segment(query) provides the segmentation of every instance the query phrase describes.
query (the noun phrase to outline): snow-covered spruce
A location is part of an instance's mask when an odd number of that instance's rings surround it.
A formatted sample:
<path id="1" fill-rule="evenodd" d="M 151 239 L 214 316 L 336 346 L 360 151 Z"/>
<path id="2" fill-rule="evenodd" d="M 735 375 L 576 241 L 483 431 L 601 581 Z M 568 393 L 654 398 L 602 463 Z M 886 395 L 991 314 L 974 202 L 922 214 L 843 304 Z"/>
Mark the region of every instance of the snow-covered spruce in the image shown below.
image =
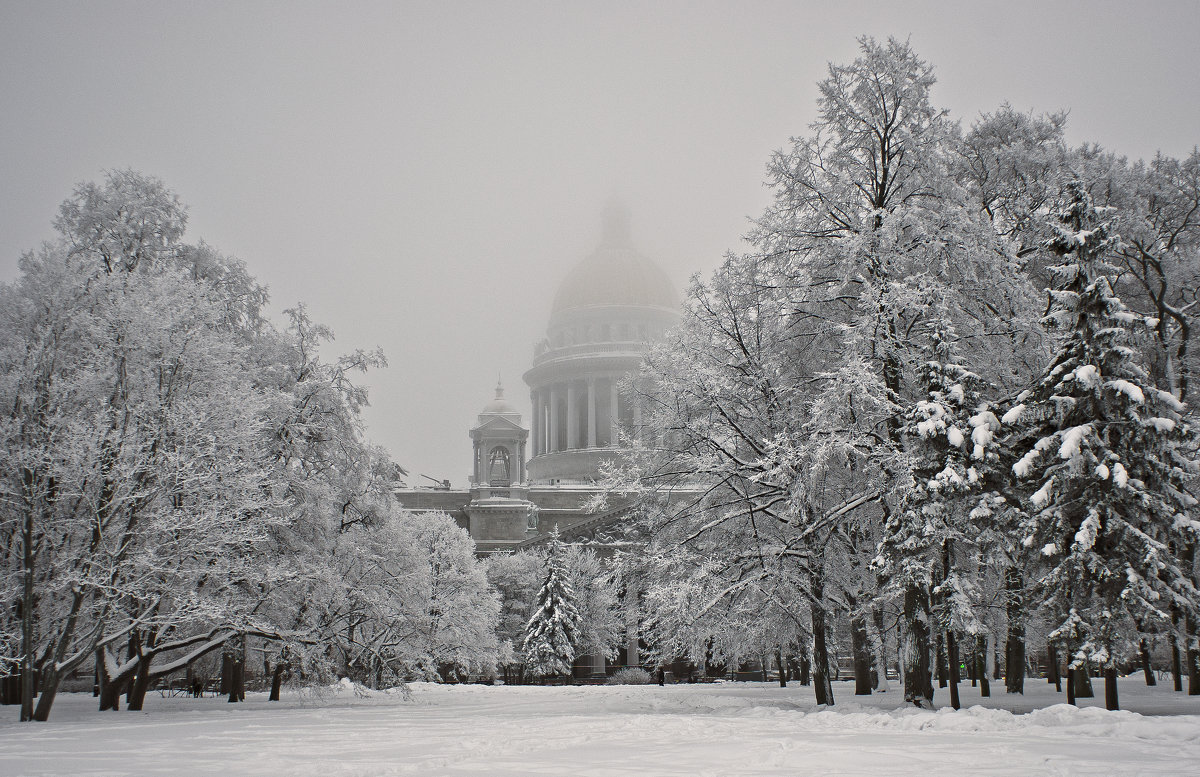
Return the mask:
<path id="1" fill-rule="evenodd" d="M 581 634 L 580 616 L 573 601 L 574 594 L 568 581 L 563 559 L 565 551 L 556 529 L 551 538 L 547 563 L 548 569 L 546 578 L 539 591 L 537 608 L 527 624 L 522 648 L 527 665 L 534 674 L 544 677 L 570 676 Z"/>
<path id="2" fill-rule="evenodd" d="M 1054 628 L 1049 638 L 1063 646 L 1073 669 L 1098 663 L 1105 671 L 1107 707 L 1117 709 L 1116 677 L 1118 665 L 1136 650 L 1138 632 L 1148 628 L 1170 631 L 1173 613 L 1195 618 L 1200 602 L 1190 571 L 1174 550 L 1195 546 L 1200 526 L 1192 516 L 1197 502 L 1186 490 L 1198 470 L 1186 452 L 1195 438 L 1183 415 L 1183 404 L 1151 383 L 1131 343 L 1135 329 L 1146 320 L 1130 312 L 1114 292 L 1107 259 L 1120 240 L 1113 231 L 1114 219 L 1095 208 L 1083 183 L 1075 180 L 1064 187 L 1058 226 L 1047 247 L 1063 259 L 1053 270 L 1059 280 L 1047 322 L 1062 332 L 1057 354 L 1041 378 L 1003 418 L 1014 425 L 1015 475 L 1033 486 L 1023 540 L 1030 569 L 1037 575 L 1037 603 L 1051 615 Z M 1068 679 L 1068 697 L 1074 698 L 1074 671 Z"/>
<path id="3" fill-rule="evenodd" d="M 934 326 L 929 336 L 928 356 L 919 377 L 926 396 L 906 407 L 902 427 L 910 460 L 912 482 L 898 509 L 887 518 L 876 566 L 886 583 L 885 592 L 902 598 L 908 635 L 904 651 L 914 661 L 928 663 L 928 644 L 936 631 L 943 631 L 949 666 L 959 666 L 955 633 L 979 633 L 983 631 L 973 600 L 977 598 L 973 581 L 979 573 L 965 574 L 956 558 L 966 548 L 975 549 L 994 534 L 990 526 L 996 515 L 982 489 L 998 458 L 991 440 L 1000 423 L 981 398 L 982 378 L 958 364 L 951 324 L 945 320 Z M 908 699 L 919 706 L 930 706 L 934 690 L 928 681 L 919 698 Z M 950 676 L 951 704 L 957 709 L 960 705 L 955 671 Z M 982 509 L 971 509 L 968 500 L 981 504 Z M 923 676 L 931 677 L 927 666 Z"/>

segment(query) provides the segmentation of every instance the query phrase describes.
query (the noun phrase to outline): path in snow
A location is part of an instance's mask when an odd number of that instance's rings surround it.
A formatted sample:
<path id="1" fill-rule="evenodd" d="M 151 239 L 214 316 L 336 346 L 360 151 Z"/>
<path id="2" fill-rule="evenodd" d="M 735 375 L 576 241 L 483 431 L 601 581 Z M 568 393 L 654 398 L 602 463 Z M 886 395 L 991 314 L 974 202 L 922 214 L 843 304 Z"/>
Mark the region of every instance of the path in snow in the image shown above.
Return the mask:
<path id="1" fill-rule="evenodd" d="M 91 695 L 66 694 L 56 704 L 51 723 L 19 725 L 11 714 L 0 723 L 0 775 L 170 775 L 181 774 L 354 776 L 403 775 L 568 775 L 575 777 L 698 775 L 921 775 L 1192 775 L 1200 773 L 1200 698 L 1172 693 L 1166 685 L 1149 690 L 1131 678 L 1121 681 L 1122 702 L 1136 712 L 1067 707 L 1046 683 L 1030 680 L 1025 698 L 998 693 L 989 703 L 1022 711 L 1044 706 L 1028 715 L 979 706 L 959 712 L 895 709 L 901 701 L 895 691 L 855 701 L 850 683 L 834 684 L 838 706 L 826 711 L 814 707 L 811 688 L 753 683 L 666 686 L 509 687 L 413 685 L 411 698 L 374 692 L 364 698 L 343 687 L 320 696 L 294 693 L 278 704 L 253 693 L 246 704 L 230 705 L 222 699 L 148 698 L 146 712 L 97 713 Z M 963 687 L 964 704 L 979 702 L 977 689 Z"/>

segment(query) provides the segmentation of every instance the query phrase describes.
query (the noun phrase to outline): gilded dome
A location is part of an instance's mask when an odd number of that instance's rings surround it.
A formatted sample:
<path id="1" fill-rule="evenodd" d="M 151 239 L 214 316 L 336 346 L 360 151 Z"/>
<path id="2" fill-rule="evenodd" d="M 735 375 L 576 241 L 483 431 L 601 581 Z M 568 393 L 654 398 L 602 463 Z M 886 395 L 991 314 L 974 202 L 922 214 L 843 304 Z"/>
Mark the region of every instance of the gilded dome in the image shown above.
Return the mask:
<path id="1" fill-rule="evenodd" d="M 605 211 L 602 241 L 598 249 L 574 267 L 560 286 L 553 302 L 552 317 L 568 310 L 602 306 L 647 307 L 659 308 L 675 311 L 679 309 L 679 299 L 675 288 L 665 273 L 651 260 L 637 253 L 631 246 L 627 214 L 621 207 L 610 205 Z"/>

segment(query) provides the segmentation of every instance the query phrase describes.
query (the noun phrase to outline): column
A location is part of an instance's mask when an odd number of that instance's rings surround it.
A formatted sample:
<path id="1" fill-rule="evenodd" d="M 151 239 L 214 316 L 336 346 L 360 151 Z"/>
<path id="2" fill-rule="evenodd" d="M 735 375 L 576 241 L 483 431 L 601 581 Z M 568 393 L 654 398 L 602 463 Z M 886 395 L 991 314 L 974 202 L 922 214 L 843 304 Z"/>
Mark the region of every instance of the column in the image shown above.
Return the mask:
<path id="1" fill-rule="evenodd" d="M 515 471 L 511 473 L 512 485 L 524 484 L 526 480 L 525 472 L 526 450 L 526 442 L 522 441 L 518 447 L 518 459 L 515 465 Z"/>
<path id="2" fill-rule="evenodd" d="M 550 388 L 550 415 L 548 448 L 548 452 L 557 452 L 559 441 L 559 427 L 560 423 L 559 412 L 559 388 L 556 386 Z"/>
<path id="3" fill-rule="evenodd" d="M 579 447 L 578 411 L 577 384 L 573 381 L 567 384 L 567 449 L 574 449 Z"/>
<path id="4" fill-rule="evenodd" d="M 618 378 L 610 378 L 610 447 L 617 447 L 619 443 L 619 403 Z"/>
<path id="5" fill-rule="evenodd" d="M 539 450 L 540 412 L 540 398 L 539 393 L 535 390 L 531 390 L 530 396 L 532 409 L 531 426 L 532 449 L 534 457 L 539 454 Z"/>
<path id="6" fill-rule="evenodd" d="M 587 429 L 586 448 L 592 448 L 597 447 L 596 384 L 596 380 L 593 376 L 587 379 Z"/>

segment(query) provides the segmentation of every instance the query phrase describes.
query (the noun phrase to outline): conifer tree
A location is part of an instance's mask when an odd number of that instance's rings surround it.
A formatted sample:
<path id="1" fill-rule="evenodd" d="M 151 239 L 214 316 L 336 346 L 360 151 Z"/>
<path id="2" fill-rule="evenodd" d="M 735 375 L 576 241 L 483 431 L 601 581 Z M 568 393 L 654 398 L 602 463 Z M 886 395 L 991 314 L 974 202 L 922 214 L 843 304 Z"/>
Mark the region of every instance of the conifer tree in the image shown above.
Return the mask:
<path id="1" fill-rule="evenodd" d="M 523 647 L 527 665 L 534 674 L 545 677 L 570 675 L 580 641 L 581 629 L 580 617 L 574 602 L 574 593 L 569 583 L 564 561 L 565 549 L 555 528 L 549 546 L 547 576 L 538 593 L 537 608 L 526 626 Z"/>
<path id="2" fill-rule="evenodd" d="M 899 509 L 888 518 L 876 565 L 888 581 L 888 589 L 905 597 L 905 610 L 914 613 L 905 650 L 914 661 L 927 660 L 928 651 L 917 646 L 932 638 L 935 612 L 945 631 L 950 663 L 956 665 L 954 631 L 977 631 L 977 620 L 972 607 L 971 584 L 954 566 L 955 544 L 973 543 L 979 533 L 968 529 L 969 518 L 976 514 L 968 511 L 967 498 L 982 489 L 988 467 L 997 459 L 989 444 L 999 423 L 981 400 L 983 380 L 956 361 L 951 326 L 944 320 L 936 322 L 930 334 L 929 358 L 918 376 L 926 395 L 906 408 L 901 425 L 910 457 L 912 481 Z M 932 704 L 933 691 L 928 666 L 921 674 L 927 679 L 915 698 L 906 693 L 906 700 L 921 707 Z M 951 685 L 951 705 L 959 707 L 956 683 Z"/>
<path id="3" fill-rule="evenodd" d="M 1114 293 L 1105 259 L 1118 242 L 1109 213 L 1097 210 L 1080 181 L 1065 185 L 1059 223 L 1046 246 L 1062 260 L 1053 270 L 1059 281 L 1046 322 L 1063 331 L 1057 354 L 1041 378 L 1002 419 L 1005 424 L 1016 424 L 1016 476 L 1039 487 L 1029 498 L 1022 543 L 1040 563 L 1034 590 L 1055 625 L 1048 638 L 1064 647 L 1071 669 L 1084 671 L 1090 662 L 1105 669 L 1107 708 L 1118 709 L 1116 677 L 1118 663 L 1131 650 L 1139 622 L 1169 629 L 1172 606 L 1193 618 L 1200 603 L 1188 566 L 1172 550 L 1194 547 L 1200 526 L 1192 516 L 1197 502 L 1185 490 L 1197 471 L 1185 448 L 1195 440 L 1182 415 L 1183 406 L 1171 393 L 1154 388 L 1130 344 L 1137 328 L 1156 323 L 1131 312 Z M 1068 702 L 1074 698 L 1076 671 L 1068 676 Z"/>

